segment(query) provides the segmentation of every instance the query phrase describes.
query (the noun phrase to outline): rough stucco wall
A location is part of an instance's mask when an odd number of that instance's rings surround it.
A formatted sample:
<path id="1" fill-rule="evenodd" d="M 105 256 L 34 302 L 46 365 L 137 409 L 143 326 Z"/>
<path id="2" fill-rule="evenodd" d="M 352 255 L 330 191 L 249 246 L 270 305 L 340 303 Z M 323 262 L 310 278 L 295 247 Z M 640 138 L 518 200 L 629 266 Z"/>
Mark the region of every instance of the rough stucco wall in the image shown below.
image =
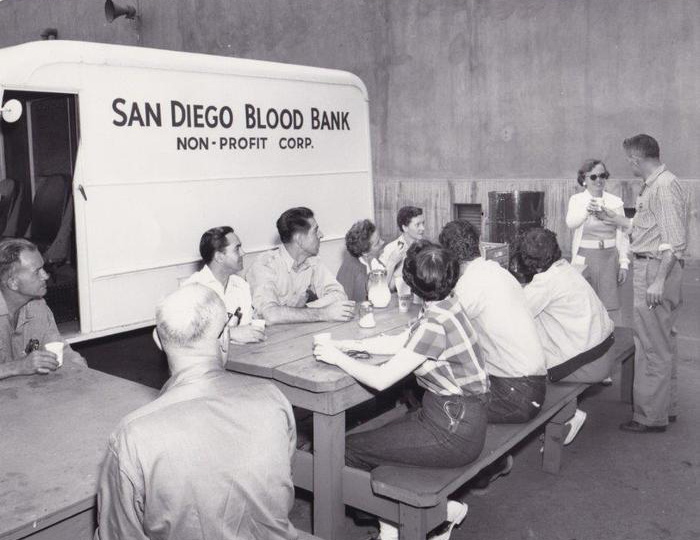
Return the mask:
<path id="1" fill-rule="evenodd" d="M 700 1 L 688 0 L 389 0 L 389 47 L 391 61 L 386 126 L 388 144 L 379 163 L 379 174 L 392 176 L 497 178 L 508 177 L 550 178 L 571 177 L 584 157 L 600 156 L 618 176 L 630 176 L 620 145 L 624 137 L 645 131 L 659 138 L 665 160 L 680 177 L 699 178 L 700 154 L 697 143 L 700 114 L 696 96 L 700 95 L 700 37 Z"/>

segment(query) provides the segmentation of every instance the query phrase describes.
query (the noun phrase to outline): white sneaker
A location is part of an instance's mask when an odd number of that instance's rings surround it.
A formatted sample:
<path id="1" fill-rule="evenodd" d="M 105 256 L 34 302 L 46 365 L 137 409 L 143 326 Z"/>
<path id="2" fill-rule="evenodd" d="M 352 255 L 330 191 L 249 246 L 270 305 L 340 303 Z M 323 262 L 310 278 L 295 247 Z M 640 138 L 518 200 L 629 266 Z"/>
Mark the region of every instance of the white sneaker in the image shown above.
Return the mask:
<path id="1" fill-rule="evenodd" d="M 448 499 L 447 506 L 447 518 L 445 523 L 441 526 L 437 528 L 435 533 L 429 536 L 429 540 L 448 540 L 455 525 L 459 525 L 463 521 L 467 514 L 468 510 L 468 504 Z"/>
<path id="2" fill-rule="evenodd" d="M 566 445 L 570 444 L 575 438 L 579 432 L 585 421 L 587 417 L 587 413 L 577 408 L 575 412 L 570 420 L 565 423 L 570 426 L 570 429 L 566 436 L 563 444 Z"/>

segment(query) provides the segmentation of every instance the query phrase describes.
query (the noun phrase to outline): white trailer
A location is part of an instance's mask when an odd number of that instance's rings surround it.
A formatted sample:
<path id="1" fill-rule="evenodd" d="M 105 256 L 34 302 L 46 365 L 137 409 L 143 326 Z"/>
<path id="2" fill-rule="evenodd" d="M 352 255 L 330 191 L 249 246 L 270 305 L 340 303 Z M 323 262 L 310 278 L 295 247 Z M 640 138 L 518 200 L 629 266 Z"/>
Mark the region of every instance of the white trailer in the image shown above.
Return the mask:
<path id="1" fill-rule="evenodd" d="M 5 121 L 0 121 L 0 176 L 14 179 L 13 210 L 6 227 L 16 227 L 10 234 L 31 237 L 48 213 L 42 211 L 47 185 L 60 179 L 67 183 L 61 230 L 47 250 L 48 259 L 62 248 L 65 263 L 56 274 L 74 271 L 78 300 L 78 320 L 61 326 L 72 342 L 152 325 L 155 303 L 198 267 L 198 238 L 209 227 L 228 224 L 236 228 L 248 254 L 270 249 L 277 241 L 275 222 L 280 213 L 293 205 L 311 207 L 325 235 L 321 255 L 331 268 L 338 268 L 345 233 L 354 220 L 374 216 L 367 91 L 361 80 L 350 73 L 325 69 L 143 48 L 67 41 L 41 41 L 0 49 L 0 103 L 5 106 Z M 20 120 L 13 124 L 6 122 L 17 100 L 23 106 Z"/>

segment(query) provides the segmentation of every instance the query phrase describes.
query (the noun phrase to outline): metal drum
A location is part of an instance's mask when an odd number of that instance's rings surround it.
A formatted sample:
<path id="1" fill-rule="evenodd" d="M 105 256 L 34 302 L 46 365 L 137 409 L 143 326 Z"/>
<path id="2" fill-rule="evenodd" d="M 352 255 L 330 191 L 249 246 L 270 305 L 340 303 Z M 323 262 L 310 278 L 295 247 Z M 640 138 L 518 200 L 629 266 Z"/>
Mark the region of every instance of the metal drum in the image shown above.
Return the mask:
<path id="1" fill-rule="evenodd" d="M 489 242 L 504 242 L 512 245 L 518 233 L 534 227 L 542 227 L 544 222 L 544 192 L 536 191 L 515 191 L 511 192 L 488 192 L 488 202 Z"/>

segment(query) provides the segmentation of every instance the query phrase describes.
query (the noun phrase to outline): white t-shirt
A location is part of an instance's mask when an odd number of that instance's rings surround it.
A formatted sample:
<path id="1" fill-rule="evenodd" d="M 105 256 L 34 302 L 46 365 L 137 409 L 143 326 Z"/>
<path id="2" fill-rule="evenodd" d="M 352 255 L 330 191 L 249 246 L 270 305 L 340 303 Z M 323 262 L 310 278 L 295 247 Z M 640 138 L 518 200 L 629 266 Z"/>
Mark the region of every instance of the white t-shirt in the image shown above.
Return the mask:
<path id="1" fill-rule="evenodd" d="M 545 354 L 547 369 L 552 368 L 598 345 L 612 333 L 614 325 L 606 309 L 588 282 L 565 259 L 559 259 L 547 271 L 535 275 L 531 283 L 524 288 L 530 310 L 536 322 L 537 329 Z"/>
<path id="2" fill-rule="evenodd" d="M 216 278 L 206 264 L 200 271 L 194 273 L 181 284 L 182 286 L 197 283 L 204 285 L 215 291 L 224 302 L 227 312 L 234 314 L 236 310 L 240 308 L 242 316 L 240 321 L 240 325 L 245 325 L 250 324 L 253 315 L 251 294 L 249 285 L 242 277 L 235 275 L 230 275 L 227 284 L 225 288 Z M 234 316 L 229 324 L 235 326 L 239 323 Z"/>
<path id="3" fill-rule="evenodd" d="M 514 277 L 497 263 L 479 257 L 468 263 L 454 290 L 465 312 L 476 330 L 488 373 L 500 377 L 518 377 L 538 375 L 545 375 L 544 353 L 540 343 L 533 318 L 529 311 L 522 287 Z"/>

